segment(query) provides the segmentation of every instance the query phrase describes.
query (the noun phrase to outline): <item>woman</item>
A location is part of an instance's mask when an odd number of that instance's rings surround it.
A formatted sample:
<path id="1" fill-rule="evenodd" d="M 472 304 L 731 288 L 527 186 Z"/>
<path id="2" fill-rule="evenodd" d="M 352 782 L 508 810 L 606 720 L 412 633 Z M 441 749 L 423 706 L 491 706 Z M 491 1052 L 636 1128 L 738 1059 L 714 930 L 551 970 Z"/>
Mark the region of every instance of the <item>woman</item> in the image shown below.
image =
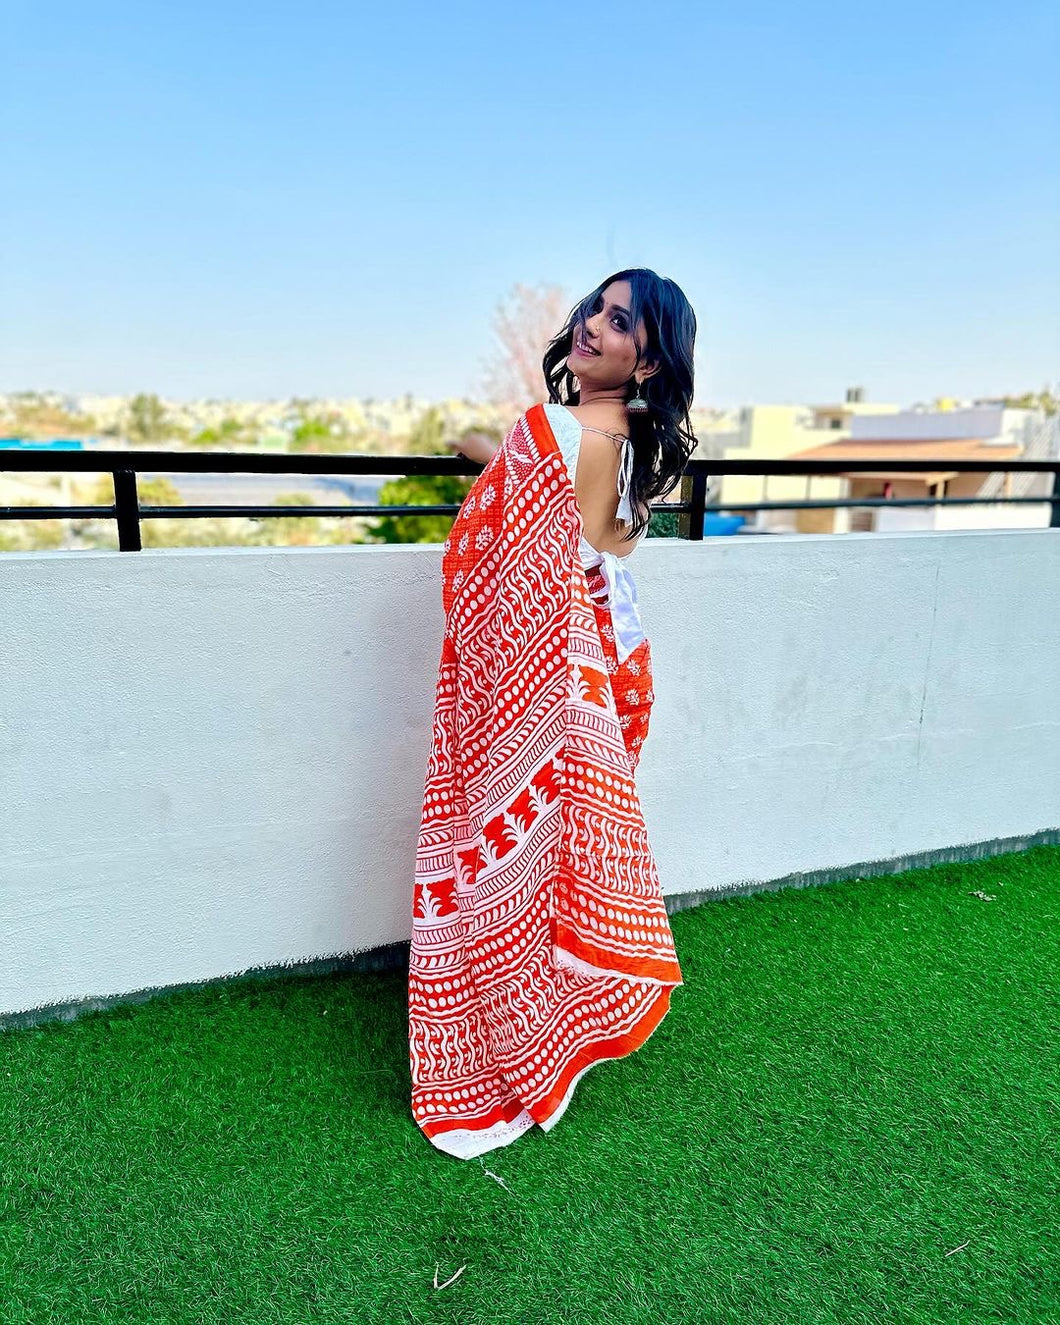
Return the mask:
<path id="1" fill-rule="evenodd" d="M 617 272 L 577 305 L 547 350 L 542 363 L 550 400 L 523 413 L 497 449 L 464 450 L 485 462 L 443 545 L 442 592 L 445 621 L 416 860 L 409 984 L 409 1041 L 414 1118 L 436 1148 L 465 1159 L 512 1142 L 535 1123 L 547 1131 L 560 1119 L 582 1074 L 597 1062 L 625 1055 L 641 1045 L 668 1010 L 671 989 L 682 983 L 656 867 L 633 779 L 653 700 L 650 645 L 641 628 L 635 586 L 624 561 L 647 531 L 649 501 L 673 490 L 696 443 L 687 418 L 693 390 L 694 314 L 679 287 L 641 267 Z"/>

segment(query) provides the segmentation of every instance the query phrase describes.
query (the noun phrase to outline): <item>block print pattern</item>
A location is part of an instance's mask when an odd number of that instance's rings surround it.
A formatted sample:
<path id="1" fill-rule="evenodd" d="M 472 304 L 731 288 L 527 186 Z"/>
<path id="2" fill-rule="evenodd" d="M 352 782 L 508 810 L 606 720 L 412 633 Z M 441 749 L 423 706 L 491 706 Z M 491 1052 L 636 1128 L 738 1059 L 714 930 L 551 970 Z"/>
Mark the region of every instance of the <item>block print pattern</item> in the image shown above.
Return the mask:
<path id="1" fill-rule="evenodd" d="M 445 618 L 415 866 L 409 987 L 409 1038 L 413 1118 L 435 1146 L 465 1159 L 508 1143 L 536 1124 L 547 1130 L 559 1120 L 581 1075 L 595 1063 L 635 1051 L 662 1019 L 681 977 L 650 842 L 633 779 L 653 703 L 650 643 L 645 638 L 619 667 L 607 609 L 592 600 L 597 589 L 578 558 L 579 518 L 575 495 L 544 410 L 537 404 L 520 417 L 467 496 L 442 551 L 442 596 Z"/>

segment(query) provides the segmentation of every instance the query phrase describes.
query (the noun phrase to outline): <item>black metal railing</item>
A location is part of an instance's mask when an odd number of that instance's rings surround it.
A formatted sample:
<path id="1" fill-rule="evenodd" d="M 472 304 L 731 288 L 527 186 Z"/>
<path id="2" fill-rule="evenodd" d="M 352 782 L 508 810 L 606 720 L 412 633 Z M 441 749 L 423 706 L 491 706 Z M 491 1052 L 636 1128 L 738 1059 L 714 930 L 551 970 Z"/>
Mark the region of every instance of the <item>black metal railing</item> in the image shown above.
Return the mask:
<path id="1" fill-rule="evenodd" d="M 703 540 L 706 513 L 865 507 L 1050 504 L 1050 527 L 1060 527 L 1060 460 L 953 461 L 949 457 L 895 460 L 885 456 L 859 460 L 747 460 L 710 458 L 690 460 L 681 478 L 681 501 L 653 503 L 651 511 L 678 515 L 680 536 L 695 541 Z M 122 449 L 44 451 L 0 448 L 0 472 L 111 472 L 116 500 L 110 505 L 0 506 L 0 519 L 114 519 L 117 524 L 120 551 L 138 551 L 142 548 L 140 522 L 144 519 L 174 518 L 312 516 L 404 516 L 457 514 L 459 504 L 384 505 L 380 504 L 147 506 L 139 504 L 136 475 L 146 473 L 268 474 L 403 476 L 477 476 L 484 467 L 461 457 L 310 454 Z M 1052 473 L 1052 493 L 1040 496 L 811 498 L 724 503 L 707 501 L 709 479 L 729 475 L 807 477 L 822 476 L 847 476 L 861 472 L 937 473 L 943 468 L 950 473 Z"/>

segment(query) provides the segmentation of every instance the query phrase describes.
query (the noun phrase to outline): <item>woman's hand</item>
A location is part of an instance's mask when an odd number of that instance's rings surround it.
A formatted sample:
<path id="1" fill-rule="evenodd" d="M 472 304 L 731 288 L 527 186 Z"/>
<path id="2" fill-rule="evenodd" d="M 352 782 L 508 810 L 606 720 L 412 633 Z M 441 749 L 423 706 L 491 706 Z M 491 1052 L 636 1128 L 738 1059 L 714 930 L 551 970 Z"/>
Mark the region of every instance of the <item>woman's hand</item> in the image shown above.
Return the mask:
<path id="1" fill-rule="evenodd" d="M 458 441 L 447 440 L 446 445 L 450 446 L 457 453 L 472 461 L 483 465 L 487 464 L 499 448 L 500 443 L 485 433 L 471 432 Z"/>

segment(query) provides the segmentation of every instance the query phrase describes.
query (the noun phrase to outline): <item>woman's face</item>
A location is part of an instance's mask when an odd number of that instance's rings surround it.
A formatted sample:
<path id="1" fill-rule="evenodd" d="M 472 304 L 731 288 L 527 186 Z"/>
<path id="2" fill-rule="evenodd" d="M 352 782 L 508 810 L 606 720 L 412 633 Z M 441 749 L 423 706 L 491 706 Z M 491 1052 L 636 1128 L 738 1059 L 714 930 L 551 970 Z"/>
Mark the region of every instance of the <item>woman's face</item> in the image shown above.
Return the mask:
<path id="1" fill-rule="evenodd" d="M 610 283 L 596 300 L 591 313 L 583 325 L 575 321 L 572 346 L 566 365 L 583 385 L 590 384 L 598 388 L 615 388 L 627 382 L 633 374 L 636 363 L 636 350 L 629 312 L 631 289 L 629 281 L 621 280 Z M 637 324 L 636 337 L 643 350 L 646 345 L 646 330 L 642 317 Z M 641 357 L 641 376 L 650 375 L 646 361 Z"/>

